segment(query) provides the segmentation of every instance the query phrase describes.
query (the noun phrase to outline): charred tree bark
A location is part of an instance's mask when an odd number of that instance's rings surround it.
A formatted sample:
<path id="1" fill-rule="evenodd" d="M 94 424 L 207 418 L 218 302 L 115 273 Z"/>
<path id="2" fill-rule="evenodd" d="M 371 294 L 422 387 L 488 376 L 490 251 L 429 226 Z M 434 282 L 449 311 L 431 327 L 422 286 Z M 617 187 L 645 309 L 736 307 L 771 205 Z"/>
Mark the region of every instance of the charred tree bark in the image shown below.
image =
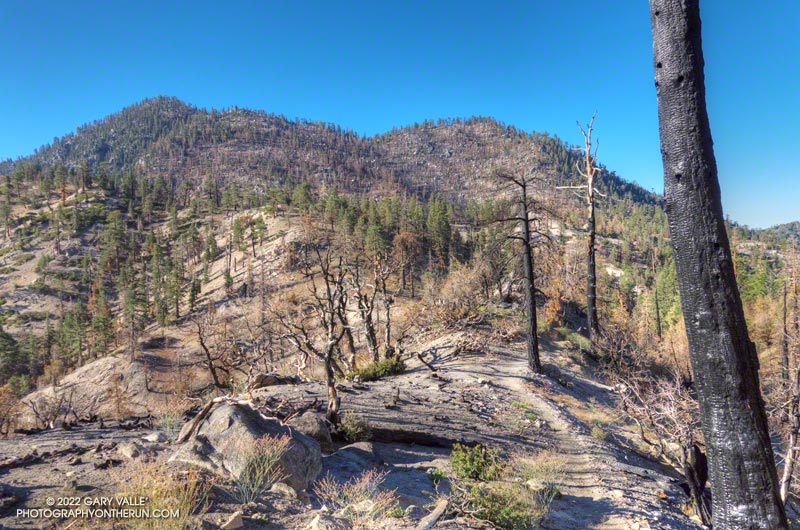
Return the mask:
<path id="1" fill-rule="evenodd" d="M 197 329 L 198 342 L 205 355 L 205 363 L 216 389 L 224 389 L 225 387 L 220 380 L 215 364 L 215 360 L 206 341 L 206 333 L 201 323 L 197 319 L 194 323 Z"/>
<path id="2" fill-rule="evenodd" d="M 387 286 L 387 274 L 382 272 L 378 279 L 382 298 L 384 313 L 384 359 L 391 359 L 395 354 L 395 348 L 392 344 L 391 339 L 391 310 L 394 303 L 394 296 L 389 290 Z"/>
<path id="3" fill-rule="evenodd" d="M 725 228 L 711 134 L 706 108 L 699 8 L 699 0 L 651 0 L 650 6 L 661 144 L 664 169 L 666 207 L 675 258 L 680 294 L 708 455 L 713 502 L 713 523 L 716 530 L 788 530 L 786 514 L 780 498 L 777 476 L 758 376 L 758 357 L 748 334 L 734 271 L 730 245 Z"/>
<path id="4" fill-rule="evenodd" d="M 597 314 L 596 277 L 596 232 L 595 195 L 603 195 L 595 188 L 595 176 L 600 168 L 596 166 L 596 156 L 599 143 L 592 140 L 593 124 L 596 117 L 595 112 L 585 129 L 578 121 L 577 124 L 584 139 L 584 146 L 583 169 L 579 159 L 576 163 L 576 168 L 579 174 L 586 180 L 586 184 L 575 186 L 559 186 L 558 189 L 580 189 L 586 191 L 585 199 L 587 208 L 587 251 L 586 255 L 587 275 L 587 327 L 590 350 L 594 351 L 595 342 L 599 329 Z"/>
<path id="5" fill-rule="evenodd" d="M 500 181 L 515 187 L 518 194 L 519 206 L 519 214 L 506 219 L 497 220 L 502 222 L 513 221 L 517 223 L 521 234 L 507 236 L 511 239 L 518 239 L 522 245 L 522 258 L 525 296 L 527 344 L 527 355 L 529 368 L 536 373 L 543 373 L 539 352 L 535 291 L 535 275 L 532 250 L 533 250 L 531 231 L 531 214 L 535 211 L 535 207 L 532 203 L 532 197 L 529 197 L 530 188 L 535 181 L 535 176 L 517 176 L 500 169 L 493 175 Z"/>
<path id="6" fill-rule="evenodd" d="M 543 373 L 539 353 L 535 291 L 535 282 L 532 252 L 527 182 L 526 180 L 520 179 L 520 214 L 519 223 L 522 233 L 521 239 L 523 250 L 523 264 L 525 288 L 527 342 L 527 354 L 529 368 L 536 373 Z"/>
<path id="7" fill-rule="evenodd" d="M 326 419 L 335 425 L 339 423 L 339 416 L 340 400 L 337 393 L 336 386 L 334 366 L 334 354 L 336 350 L 337 339 L 332 338 L 326 349 L 326 353 L 324 362 L 328 400 L 326 414 Z"/>
<path id="8" fill-rule="evenodd" d="M 377 335 L 373 317 L 377 288 L 375 285 L 368 285 L 361 279 L 361 265 L 357 260 L 351 267 L 351 281 L 353 285 L 353 294 L 355 298 L 357 307 L 362 323 L 368 350 L 374 363 L 379 362 L 379 353 Z"/>
<path id="9" fill-rule="evenodd" d="M 527 339 L 527 355 L 529 368 L 536 373 L 542 373 L 542 366 L 540 361 L 538 340 L 534 274 L 529 221 L 527 203 L 527 189 L 523 186 L 520 214 L 522 218 L 520 224 L 522 228 L 523 264 L 525 279 L 525 292 Z"/>
<path id="10" fill-rule="evenodd" d="M 704 493 L 708 476 L 707 460 L 705 456 L 696 444 L 692 444 L 688 447 L 682 447 L 682 453 L 681 464 L 683 468 L 683 474 L 687 481 L 690 496 L 695 513 L 700 517 L 702 523 L 707 526 L 711 524 L 711 511 L 706 497 Z"/>
<path id="11" fill-rule="evenodd" d="M 598 142 L 592 140 L 593 124 L 596 116 L 595 112 L 585 130 L 578 122 L 579 128 L 584 139 L 584 151 L 583 170 L 578 167 L 579 172 L 586 180 L 585 188 L 586 192 L 587 218 L 587 310 L 587 325 L 590 348 L 593 352 L 599 328 L 597 315 L 596 276 L 596 230 L 595 197 L 598 192 L 595 187 L 595 175 L 599 169 L 596 165 L 596 157 Z"/>

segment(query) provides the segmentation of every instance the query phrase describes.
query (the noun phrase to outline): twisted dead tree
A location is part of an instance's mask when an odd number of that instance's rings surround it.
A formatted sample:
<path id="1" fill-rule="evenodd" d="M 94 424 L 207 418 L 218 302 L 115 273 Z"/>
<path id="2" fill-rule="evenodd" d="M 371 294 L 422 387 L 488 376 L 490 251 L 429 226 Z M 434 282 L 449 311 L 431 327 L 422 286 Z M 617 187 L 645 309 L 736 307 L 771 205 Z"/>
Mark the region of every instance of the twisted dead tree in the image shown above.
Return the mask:
<path id="1" fill-rule="evenodd" d="M 358 312 L 361 321 L 368 350 L 373 361 L 376 363 L 380 360 L 376 325 L 373 317 L 375 309 L 378 292 L 377 282 L 368 280 L 365 276 L 365 265 L 357 254 L 349 265 L 350 271 L 350 281 L 351 287 Z"/>
<path id="2" fill-rule="evenodd" d="M 699 0 L 650 0 L 650 12 L 653 38 L 655 75 L 665 187 L 665 200 L 691 359 L 705 440 L 707 444 L 712 495 L 713 527 L 718 530 L 774 530 L 789 529 L 780 493 L 758 373 L 759 363 L 754 345 L 750 340 L 734 272 L 731 250 L 725 227 L 711 133 L 706 107 Z"/>
<path id="3" fill-rule="evenodd" d="M 336 389 L 336 376 L 345 376 L 337 361 L 342 357 L 340 345 L 348 328 L 342 321 L 341 317 L 347 306 L 347 287 L 346 283 L 348 272 L 342 257 L 337 255 L 330 240 L 321 242 L 322 236 L 318 235 L 303 243 L 300 253 L 301 265 L 308 289 L 309 297 L 302 301 L 298 310 L 272 311 L 273 315 L 282 332 L 278 337 L 292 344 L 300 356 L 299 372 L 303 370 L 309 357 L 315 357 L 323 362 L 328 396 L 327 419 L 334 424 L 338 423 L 340 402 Z"/>

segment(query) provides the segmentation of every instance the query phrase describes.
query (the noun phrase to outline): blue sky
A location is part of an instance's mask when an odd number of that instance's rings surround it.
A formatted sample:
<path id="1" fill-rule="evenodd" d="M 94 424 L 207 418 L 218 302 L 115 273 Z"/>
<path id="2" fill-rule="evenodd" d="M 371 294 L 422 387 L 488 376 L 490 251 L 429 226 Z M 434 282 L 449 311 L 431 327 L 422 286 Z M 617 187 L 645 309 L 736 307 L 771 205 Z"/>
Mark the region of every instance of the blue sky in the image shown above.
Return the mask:
<path id="1" fill-rule="evenodd" d="M 190 2 L 38 2 L 7 0 L 0 2 L 0 159 L 29 154 L 33 149 L 84 124 L 150 96 L 173 95 L 203 108 L 246 107 L 297 117 L 334 122 L 368 135 L 429 118 L 487 115 L 526 130 L 546 131 L 577 144 L 581 138 L 574 121 L 585 121 L 597 110 L 596 133 L 600 140 L 599 159 L 622 177 L 659 192 L 663 190 L 647 1 L 629 0 L 602 2 L 588 0 L 484 2 L 455 1 L 317 2 L 260 1 Z M 743 0 L 702 4 L 708 99 L 726 215 L 754 227 L 800 219 L 795 127 L 800 120 L 799 2 L 779 0 L 756 6 Z"/>

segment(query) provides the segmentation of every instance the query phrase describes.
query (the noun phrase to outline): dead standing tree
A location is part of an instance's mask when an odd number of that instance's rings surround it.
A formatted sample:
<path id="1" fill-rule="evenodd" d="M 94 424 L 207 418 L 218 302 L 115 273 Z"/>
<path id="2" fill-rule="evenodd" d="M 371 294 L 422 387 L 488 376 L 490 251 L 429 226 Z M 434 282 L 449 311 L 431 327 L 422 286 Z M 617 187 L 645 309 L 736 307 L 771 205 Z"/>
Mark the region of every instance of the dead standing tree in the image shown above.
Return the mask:
<path id="1" fill-rule="evenodd" d="M 243 360 L 228 330 L 228 324 L 225 317 L 219 314 L 214 303 L 209 301 L 205 311 L 194 315 L 190 320 L 194 332 L 203 355 L 202 363 L 208 371 L 213 385 L 218 391 L 224 392 L 230 390 L 233 382 L 232 371 L 239 369 Z"/>
<path id="2" fill-rule="evenodd" d="M 365 269 L 364 264 L 358 255 L 350 265 L 350 282 L 356 305 L 363 328 L 368 350 L 372 359 L 376 364 L 379 360 L 379 351 L 376 327 L 373 318 L 378 290 L 377 286 L 375 282 L 370 282 L 364 277 Z"/>
<path id="3" fill-rule="evenodd" d="M 301 356 L 300 370 L 302 371 L 308 358 L 313 357 L 322 361 L 325 373 L 328 399 L 327 418 L 334 424 L 338 423 L 340 402 L 335 385 L 336 375 L 344 375 L 337 361 L 341 354 L 340 344 L 348 328 L 342 321 L 341 316 L 347 307 L 347 293 L 346 288 L 347 270 L 341 256 L 336 256 L 329 241 L 322 249 L 322 243 L 309 241 L 302 245 L 299 257 L 310 296 L 303 303 L 299 311 L 272 311 L 283 332 L 280 338 L 287 340 L 292 344 Z"/>
<path id="4" fill-rule="evenodd" d="M 587 306 L 587 324 L 590 349 L 593 351 L 599 329 L 596 302 L 596 248 L 595 195 L 604 196 L 596 188 L 596 175 L 600 168 L 596 166 L 596 159 L 599 142 L 592 139 L 593 125 L 596 115 L 595 111 L 585 129 L 578 121 L 578 126 L 584 139 L 583 160 L 576 161 L 576 168 L 578 172 L 585 180 L 586 184 L 574 186 L 561 186 L 557 189 L 570 189 L 585 190 L 585 200 L 587 208 L 587 284 L 586 288 Z"/>
<path id="5" fill-rule="evenodd" d="M 532 172 L 516 174 L 506 170 L 497 170 L 494 174 L 495 178 L 505 185 L 515 188 L 515 195 L 513 200 L 519 209 L 518 215 L 492 220 L 496 222 L 516 222 L 519 227 L 519 234 L 506 236 L 512 239 L 520 240 L 522 247 L 523 272 L 525 287 L 527 354 L 529 368 L 536 373 L 542 373 L 542 367 L 539 354 L 535 289 L 535 282 L 531 223 L 534 211 L 532 194 L 534 183 L 540 180 Z"/>
<path id="6" fill-rule="evenodd" d="M 394 345 L 392 341 L 392 309 L 400 289 L 401 285 L 396 286 L 394 289 L 390 287 L 390 278 L 397 268 L 397 264 L 391 259 L 390 255 L 386 255 L 375 261 L 373 268 L 376 286 L 381 296 L 381 300 L 383 308 L 384 340 L 384 359 L 390 359 L 400 351 L 399 346 L 401 338 Z"/>
<path id="7" fill-rule="evenodd" d="M 708 455 L 713 502 L 713 523 L 716 530 L 787 530 L 788 524 L 780 493 L 758 373 L 759 363 L 754 345 L 750 340 L 735 276 L 730 246 L 725 226 L 711 132 L 705 102 L 701 25 L 698 0 L 650 0 L 650 10 L 653 39 L 655 75 L 665 186 L 665 201 L 692 364 Z"/>
<path id="8" fill-rule="evenodd" d="M 793 302 L 792 328 L 788 324 L 788 309 L 787 305 L 788 287 L 785 280 L 783 296 L 783 326 L 781 372 L 782 385 L 780 394 L 783 405 L 781 412 L 786 431 L 786 452 L 780 486 L 781 497 L 785 504 L 791 490 L 797 459 L 798 444 L 800 440 L 800 359 L 796 353 L 800 342 L 798 306 L 798 296 L 794 255 L 794 248 L 792 248 L 791 290 Z"/>

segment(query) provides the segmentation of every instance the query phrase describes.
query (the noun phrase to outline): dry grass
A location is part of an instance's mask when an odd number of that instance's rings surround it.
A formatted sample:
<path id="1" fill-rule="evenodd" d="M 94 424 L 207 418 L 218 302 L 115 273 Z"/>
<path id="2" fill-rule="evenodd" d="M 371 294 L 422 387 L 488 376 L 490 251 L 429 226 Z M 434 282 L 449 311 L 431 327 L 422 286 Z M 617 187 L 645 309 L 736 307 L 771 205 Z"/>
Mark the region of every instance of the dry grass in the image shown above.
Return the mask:
<path id="1" fill-rule="evenodd" d="M 355 529 L 371 529 L 389 516 L 396 509 L 398 502 L 396 493 L 392 490 L 382 490 L 380 487 L 388 473 L 387 471 L 369 470 L 343 483 L 338 481 L 327 475 L 315 485 L 314 492 L 320 499 L 323 505 L 339 516 L 349 520 Z"/>
<path id="2" fill-rule="evenodd" d="M 273 484 L 283 479 L 284 475 L 278 464 L 281 458 L 286 452 L 291 442 L 291 437 L 287 435 L 273 437 L 265 436 L 254 442 L 241 442 L 238 453 L 241 460 L 242 470 L 235 478 L 235 491 L 234 496 L 238 502 L 245 504 L 256 500 Z"/>
<path id="3" fill-rule="evenodd" d="M 193 516 L 202 514 L 206 509 L 206 500 L 209 486 L 196 471 L 192 471 L 179 475 L 169 470 L 164 464 L 155 461 L 133 460 L 118 472 L 115 477 L 118 487 L 117 496 L 131 498 L 146 497 L 147 501 L 144 507 L 152 513 L 158 510 L 173 512 L 174 516 L 166 517 L 153 517 L 137 519 L 128 519 L 117 521 L 118 527 L 136 530 L 183 530 L 193 526 Z"/>
<path id="4" fill-rule="evenodd" d="M 170 441 L 175 440 L 183 424 L 183 414 L 190 407 L 190 403 L 185 399 L 180 397 L 168 395 L 164 397 L 163 401 L 158 402 L 153 408 L 152 413 L 155 419 L 155 423 L 158 428 L 167 435 Z"/>
<path id="5" fill-rule="evenodd" d="M 522 454 L 513 456 L 507 469 L 513 470 L 513 476 L 527 482 L 532 482 L 543 485 L 556 484 L 563 478 L 567 461 L 565 457 L 552 451 L 543 451 L 533 455 Z"/>

